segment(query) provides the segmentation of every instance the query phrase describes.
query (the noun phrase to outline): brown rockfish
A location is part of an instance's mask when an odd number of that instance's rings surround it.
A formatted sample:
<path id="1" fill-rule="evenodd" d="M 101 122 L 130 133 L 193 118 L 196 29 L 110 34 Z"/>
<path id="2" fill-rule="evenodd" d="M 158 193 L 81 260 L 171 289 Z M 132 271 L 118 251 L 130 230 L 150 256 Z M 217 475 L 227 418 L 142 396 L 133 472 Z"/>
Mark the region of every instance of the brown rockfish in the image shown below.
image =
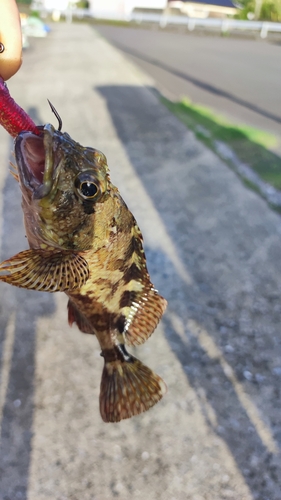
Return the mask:
<path id="1" fill-rule="evenodd" d="M 34 290 L 51 292 L 64 291 L 68 296 L 68 318 L 70 326 L 75 322 L 82 332 L 96 335 L 100 345 L 104 363 L 100 392 L 100 412 L 104 422 L 116 422 L 147 410 L 160 400 L 166 391 L 166 386 L 162 379 L 128 352 L 124 344 L 133 346 L 143 344 L 153 332 L 166 307 L 166 301 L 153 287 L 147 270 L 140 229 L 116 187 L 111 183 L 106 158 L 100 151 L 89 147 L 83 147 L 66 134 L 48 124 L 36 129 L 36 133 L 22 130 L 15 138 L 15 155 L 18 172 L 14 174 L 20 184 L 26 233 L 30 248 L 3 262 L 0 266 L 0 280 L 16 286 Z"/>

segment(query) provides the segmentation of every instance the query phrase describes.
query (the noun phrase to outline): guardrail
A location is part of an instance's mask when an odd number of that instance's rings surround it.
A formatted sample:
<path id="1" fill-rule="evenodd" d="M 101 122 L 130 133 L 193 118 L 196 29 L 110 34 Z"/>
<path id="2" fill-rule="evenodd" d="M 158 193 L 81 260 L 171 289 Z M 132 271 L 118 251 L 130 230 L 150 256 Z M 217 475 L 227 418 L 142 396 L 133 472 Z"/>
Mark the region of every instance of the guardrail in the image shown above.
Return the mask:
<path id="1" fill-rule="evenodd" d="M 69 9 L 63 13 L 70 22 L 73 16 L 80 18 L 88 17 L 96 19 L 104 19 L 116 21 L 120 21 L 135 22 L 139 24 L 143 23 L 152 23 L 157 24 L 163 28 L 174 25 L 186 26 L 189 31 L 193 31 L 196 27 L 217 29 L 224 33 L 230 32 L 231 30 L 246 31 L 254 31 L 259 32 L 261 38 L 266 38 L 269 32 L 281 33 L 281 23 L 276 23 L 264 21 L 244 21 L 227 18 L 223 19 L 215 18 L 208 18 L 204 19 L 200 18 L 192 18 L 182 15 L 176 16 L 167 15 L 164 13 L 157 14 L 153 13 L 149 13 L 133 12 L 127 15 L 124 13 L 116 13 L 116 14 L 93 9 Z"/>
<path id="2" fill-rule="evenodd" d="M 281 33 L 281 23 L 277 23 L 258 21 L 243 21 L 226 18 L 227 19 L 211 18 L 204 19 L 198 18 L 192 18 L 185 16 L 170 16 L 150 14 L 134 13 L 130 16 L 130 20 L 138 23 L 145 22 L 151 22 L 159 24 L 159 26 L 163 28 L 169 25 L 177 25 L 186 26 L 189 31 L 193 31 L 196 27 L 211 28 L 215 28 L 224 33 L 234 30 L 256 31 L 260 33 L 261 38 L 266 38 L 269 31 L 270 32 L 277 32 Z"/>

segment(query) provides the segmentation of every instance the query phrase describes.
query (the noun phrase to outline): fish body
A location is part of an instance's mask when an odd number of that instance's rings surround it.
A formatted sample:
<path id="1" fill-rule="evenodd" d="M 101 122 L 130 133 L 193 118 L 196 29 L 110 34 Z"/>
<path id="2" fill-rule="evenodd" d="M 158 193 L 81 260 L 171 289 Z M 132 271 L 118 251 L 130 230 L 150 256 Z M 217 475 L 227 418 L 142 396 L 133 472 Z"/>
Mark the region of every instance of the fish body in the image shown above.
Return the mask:
<path id="1" fill-rule="evenodd" d="M 26 233 L 30 248 L 0 264 L 0 280 L 19 287 L 48 292 L 64 291 L 69 298 L 68 307 L 68 319 L 70 326 L 75 322 L 82 332 L 97 335 L 104 361 L 100 395 L 100 413 L 105 422 L 116 422 L 147 410 L 161 399 L 166 390 L 166 386 L 162 379 L 128 352 L 125 345 L 139 345 L 146 341 L 155 329 L 166 307 L 166 301 L 153 287 L 147 269 L 141 233 L 135 219 L 123 200 L 117 188 L 111 183 L 106 159 L 102 152 L 95 149 L 81 146 L 68 135 L 48 124 L 43 127 L 37 127 L 35 131 L 24 131 L 18 134 L 15 140 L 15 154 L 18 172 L 14 175 L 19 181 L 22 193 L 22 203 Z"/>

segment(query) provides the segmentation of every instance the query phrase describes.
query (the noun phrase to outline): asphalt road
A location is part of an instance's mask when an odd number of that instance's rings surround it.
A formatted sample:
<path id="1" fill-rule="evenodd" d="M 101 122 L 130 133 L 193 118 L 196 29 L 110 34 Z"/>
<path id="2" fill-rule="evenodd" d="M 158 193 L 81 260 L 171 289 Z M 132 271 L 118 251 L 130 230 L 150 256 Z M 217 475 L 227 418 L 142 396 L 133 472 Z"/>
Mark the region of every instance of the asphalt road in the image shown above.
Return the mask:
<path id="1" fill-rule="evenodd" d="M 116 47 L 122 50 L 126 55 L 143 69 L 155 80 L 160 91 L 173 99 L 178 100 L 183 96 L 187 96 L 193 101 L 210 107 L 233 122 L 251 125 L 261 129 L 273 132 L 281 138 L 281 103 L 280 92 L 281 70 L 281 45 L 263 41 L 232 38 L 224 38 L 217 36 L 204 36 L 197 34 L 182 34 L 156 30 L 124 28 L 103 25 L 99 25 L 96 29 Z"/>
<path id="2" fill-rule="evenodd" d="M 20 73 L 9 82 L 10 93 L 39 123 L 56 122 L 47 104 L 48 97 L 62 116 L 63 129 L 80 143 L 98 148 L 106 154 L 112 177 L 135 216 L 143 232 L 148 265 L 154 284 L 169 302 L 168 309 L 152 338 L 141 347 L 134 349 L 134 354 L 163 377 L 169 389 L 164 399 L 148 412 L 118 424 L 104 424 L 99 416 L 98 397 L 103 362 L 97 340 L 67 325 L 66 295 L 31 292 L 0 283 L 0 500 L 139 500 L 280 500 L 281 482 L 281 430 L 280 407 L 281 350 L 280 329 L 281 218 L 258 196 L 246 188 L 228 167 L 208 150 L 162 105 L 150 88 L 153 82 L 91 28 L 86 25 L 62 23 L 54 26 L 48 38 L 33 40 Z M 0 229 L 0 257 L 5 259 L 26 248 L 18 186 L 8 171 L 12 142 L 2 128 L 0 134 Z"/>

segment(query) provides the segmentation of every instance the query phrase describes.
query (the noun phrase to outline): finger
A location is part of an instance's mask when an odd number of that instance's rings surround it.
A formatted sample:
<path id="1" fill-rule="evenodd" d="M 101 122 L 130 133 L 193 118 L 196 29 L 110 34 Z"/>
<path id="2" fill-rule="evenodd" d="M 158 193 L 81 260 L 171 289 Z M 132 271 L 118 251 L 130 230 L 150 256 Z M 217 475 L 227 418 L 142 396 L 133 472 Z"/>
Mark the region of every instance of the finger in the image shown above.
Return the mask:
<path id="1" fill-rule="evenodd" d="M 0 54 L 0 75 L 5 81 L 12 77 L 17 72 L 21 65 L 22 45 L 22 39 L 20 19 L 15 0 L 0 0 L 0 41 L 3 50 Z"/>

